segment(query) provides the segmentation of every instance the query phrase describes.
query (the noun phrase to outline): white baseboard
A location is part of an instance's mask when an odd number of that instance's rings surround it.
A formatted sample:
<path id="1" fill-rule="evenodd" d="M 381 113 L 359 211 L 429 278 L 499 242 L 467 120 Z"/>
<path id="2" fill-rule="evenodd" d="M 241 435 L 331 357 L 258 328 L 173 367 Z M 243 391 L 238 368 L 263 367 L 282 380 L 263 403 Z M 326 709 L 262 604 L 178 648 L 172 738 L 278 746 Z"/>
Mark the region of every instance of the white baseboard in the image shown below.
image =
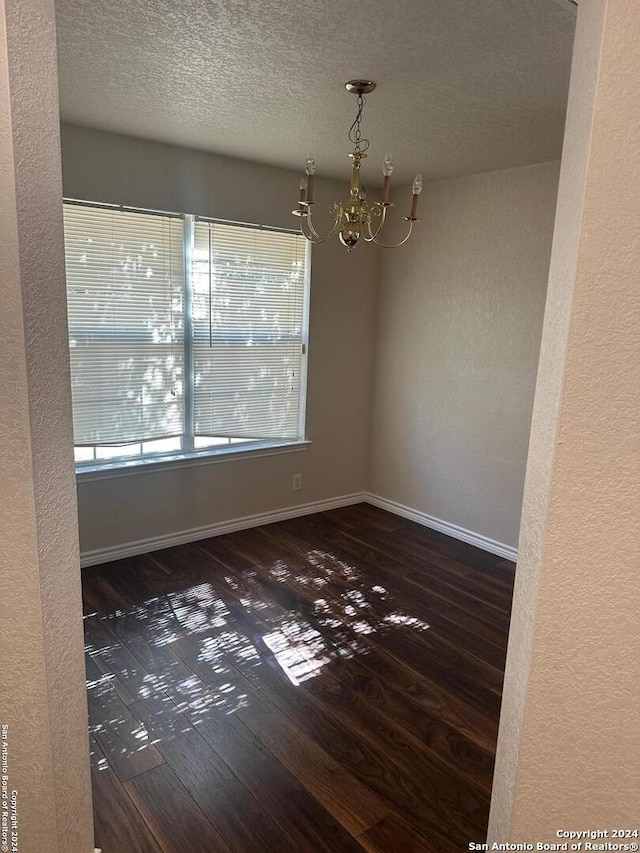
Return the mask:
<path id="1" fill-rule="evenodd" d="M 153 551 L 254 527 L 260 526 L 363 502 L 367 500 L 367 494 L 363 492 L 345 495 L 335 498 L 287 507 L 279 510 L 247 516 L 157 537 L 153 537 L 81 553 L 80 562 L 81 568 L 147 553 Z"/>
<path id="2" fill-rule="evenodd" d="M 359 503 L 366 502 L 385 510 L 509 560 L 517 561 L 517 549 L 451 523 L 371 493 L 359 492 L 338 497 L 289 507 L 269 512 L 246 516 L 161 536 L 138 540 L 110 547 L 83 552 L 80 560 L 82 568 L 108 562 L 225 534 Z"/>
<path id="3" fill-rule="evenodd" d="M 451 523 L 411 508 L 401 504 L 367 492 L 365 498 L 366 502 L 385 510 L 408 519 L 484 550 L 496 555 L 512 561 L 517 561 L 517 549 Z"/>

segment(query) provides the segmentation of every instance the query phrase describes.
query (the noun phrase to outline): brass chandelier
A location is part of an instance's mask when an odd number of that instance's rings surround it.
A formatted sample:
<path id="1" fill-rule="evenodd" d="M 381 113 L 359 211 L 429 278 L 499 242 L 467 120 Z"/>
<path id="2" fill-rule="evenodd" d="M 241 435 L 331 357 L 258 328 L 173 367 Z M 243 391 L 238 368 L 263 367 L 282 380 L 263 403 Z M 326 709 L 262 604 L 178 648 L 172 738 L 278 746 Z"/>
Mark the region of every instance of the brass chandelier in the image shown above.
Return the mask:
<path id="1" fill-rule="evenodd" d="M 418 198 L 422 189 L 422 178 L 420 174 L 416 175 L 412 188 L 412 202 L 409 215 L 402 218 L 409 224 L 407 234 L 401 241 L 391 244 L 383 243 L 379 238 L 386 221 L 388 209 L 394 205 L 390 201 L 390 182 L 393 166 L 390 155 L 386 154 L 383 163 L 382 201 L 368 202 L 366 189 L 360 178 L 361 161 L 366 158 L 370 142 L 362 136 L 361 129 L 362 114 L 366 95 L 374 91 L 376 83 L 366 80 L 351 80 L 344 85 L 347 91 L 357 95 L 357 113 L 348 135 L 355 149 L 347 155 L 352 161 L 352 168 L 349 198 L 347 203 L 336 201 L 330 211 L 334 218 L 333 226 L 327 235 L 323 237 L 317 232 L 312 220 L 312 212 L 314 204 L 314 188 L 316 168 L 314 160 L 310 157 L 306 161 L 305 176 L 300 183 L 299 207 L 291 212 L 301 218 L 301 232 L 312 244 L 325 242 L 337 234 L 342 244 L 351 252 L 360 241 L 373 242 L 385 248 L 394 248 L 405 244 L 411 235 L 414 222 L 419 221 L 416 215 Z"/>

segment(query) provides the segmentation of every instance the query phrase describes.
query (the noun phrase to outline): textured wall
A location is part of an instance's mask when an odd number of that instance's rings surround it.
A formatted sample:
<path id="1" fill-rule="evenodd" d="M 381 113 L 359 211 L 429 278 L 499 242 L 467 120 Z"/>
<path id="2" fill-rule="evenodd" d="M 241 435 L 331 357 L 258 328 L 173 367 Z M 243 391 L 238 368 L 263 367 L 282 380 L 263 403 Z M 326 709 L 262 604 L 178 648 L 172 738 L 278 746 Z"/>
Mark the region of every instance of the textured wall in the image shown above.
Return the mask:
<path id="1" fill-rule="evenodd" d="M 53 7 L 51 0 L 0 0 L 0 277 L 3 328 L 0 345 L 3 369 L 0 373 L 0 538 L 3 550 L 0 580 L 0 646 L 2 650 L 0 722 L 8 725 L 9 787 L 18 790 L 19 852 L 86 853 L 93 849 L 77 532 L 71 432 L 71 414 L 60 198 L 61 193 Z"/>
<path id="2" fill-rule="evenodd" d="M 122 544 L 288 506 L 358 492 L 365 488 L 373 353 L 373 317 L 378 264 L 378 248 L 365 245 L 350 256 L 336 241 L 313 248 L 307 412 L 307 434 L 313 445 L 305 452 L 233 461 L 166 471 L 152 471 L 124 478 L 79 483 L 80 534 L 82 551 Z M 149 142 L 73 127 L 63 127 L 62 143 L 64 192 L 67 197 L 214 216 L 231 220 L 295 227 L 291 209 L 296 204 L 300 174 Z M 346 190 L 346 184 L 317 181 L 321 211 Z M 303 473 L 303 491 L 291 492 L 291 475 Z"/>
<path id="3" fill-rule="evenodd" d="M 555 840 L 556 829 L 636 829 L 640 807 L 640 712 L 637 705 L 640 676 L 639 586 L 640 424 L 637 393 L 640 386 L 640 239 L 640 105 L 638 98 L 640 23 L 635 0 L 580 0 L 556 227 L 526 485 L 518 571 L 507 667 L 490 828 L 490 840 Z"/>
<path id="4" fill-rule="evenodd" d="M 547 280 L 559 165 L 548 163 L 427 185 L 421 200 L 423 219 L 407 247 L 383 255 L 378 305 L 377 345 L 369 485 L 370 491 L 511 546 L 517 546 L 524 475 Z"/>

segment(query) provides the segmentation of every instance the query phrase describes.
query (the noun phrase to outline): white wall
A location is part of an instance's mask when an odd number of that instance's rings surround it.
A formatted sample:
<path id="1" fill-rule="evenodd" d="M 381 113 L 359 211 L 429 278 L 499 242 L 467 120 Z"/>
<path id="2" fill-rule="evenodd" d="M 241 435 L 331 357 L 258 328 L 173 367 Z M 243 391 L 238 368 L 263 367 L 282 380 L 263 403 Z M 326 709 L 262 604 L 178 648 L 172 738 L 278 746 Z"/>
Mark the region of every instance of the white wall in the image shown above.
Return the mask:
<path id="1" fill-rule="evenodd" d="M 388 252 L 366 245 L 349 255 L 336 241 L 313 249 L 307 424 L 312 446 L 305 452 L 161 471 L 156 469 L 132 476 L 79 483 L 80 541 L 84 552 L 167 535 L 241 517 L 366 490 L 510 546 L 516 546 L 557 189 L 557 162 L 429 184 L 421 199 L 423 219 L 406 247 Z M 300 175 L 288 171 L 66 125 L 62 128 L 64 193 L 68 197 L 214 216 L 289 227 Z M 322 207 L 345 192 L 345 184 L 319 179 Z M 303 473 L 303 491 L 291 492 L 291 474 Z M 398 190 L 396 197 L 401 213 L 411 194 Z"/>
<path id="2" fill-rule="evenodd" d="M 378 265 L 378 249 L 367 245 L 350 255 L 335 241 L 313 249 L 307 415 L 307 434 L 313 445 L 303 452 L 161 471 L 155 470 L 127 477 L 79 483 L 80 547 L 86 552 L 159 536 L 299 504 L 359 492 L 365 489 L 373 357 L 373 323 Z M 293 172 L 66 125 L 62 133 L 64 194 L 68 197 L 204 215 L 233 220 L 296 228 L 291 210 L 297 202 L 300 175 Z M 335 197 L 343 196 L 348 185 L 323 180 L 320 174 L 317 181 L 320 214 Z M 291 493 L 291 476 L 302 472 L 303 491 Z"/>
<path id="3" fill-rule="evenodd" d="M 0 312 L 3 320 L 0 341 L 0 509 L 0 723 L 9 727 L 1 743 L 8 748 L 8 792 L 17 791 L 18 844 L 19 853 L 91 853 L 93 837 L 81 599 L 72 443 L 71 399 L 62 224 L 60 158 L 53 0 L 0 1 Z"/>
<path id="4" fill-rule="evenodd" d="M 555 232 L 528 464 L 518 566 L 505 680 L 489 834 L 491 842 L 557 842 L 556 830 L 637 829 L 640 812 L 640 632 L 637 619 L 640 608 L 640 412 L 638 402 L 640 383 L 640 110 L 636 81 L 640 78 L 640 20 L 636 0 L 580 0 Z M 638 839 L 617 839 L 610 836 L 599 843 L 637 843 Z"/>
<path id="5" fill-rule="evenodd" d="M 551 247 L 559 164 L 554 162 L 429 184 L 420 200 L 422 219 L 406 247 L 383 253 L 377 312 L 376 361 L 368 485 L 372 493 L 510 546 L 517 546 L 525 467 Z"/>

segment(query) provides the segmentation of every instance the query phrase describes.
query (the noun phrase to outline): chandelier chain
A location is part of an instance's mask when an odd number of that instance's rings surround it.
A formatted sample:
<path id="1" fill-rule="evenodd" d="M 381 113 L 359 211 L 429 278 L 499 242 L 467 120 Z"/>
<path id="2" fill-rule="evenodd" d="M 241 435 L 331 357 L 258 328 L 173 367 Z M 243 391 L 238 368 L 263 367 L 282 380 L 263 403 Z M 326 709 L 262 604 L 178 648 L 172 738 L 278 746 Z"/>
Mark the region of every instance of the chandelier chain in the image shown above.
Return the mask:
<path id="1" fill-rule="evenodd" d="M 366 100 L 360 92 L 357 99 L 358 110 L 355 119 L 350 128 L 348 136 L 350 141 L 355 147 L 354 151 L 360 153 L 366 152 L 370 145 L 370 141 L 366 138 L 362 138 L 361 125 L 363 109 Z"/>

